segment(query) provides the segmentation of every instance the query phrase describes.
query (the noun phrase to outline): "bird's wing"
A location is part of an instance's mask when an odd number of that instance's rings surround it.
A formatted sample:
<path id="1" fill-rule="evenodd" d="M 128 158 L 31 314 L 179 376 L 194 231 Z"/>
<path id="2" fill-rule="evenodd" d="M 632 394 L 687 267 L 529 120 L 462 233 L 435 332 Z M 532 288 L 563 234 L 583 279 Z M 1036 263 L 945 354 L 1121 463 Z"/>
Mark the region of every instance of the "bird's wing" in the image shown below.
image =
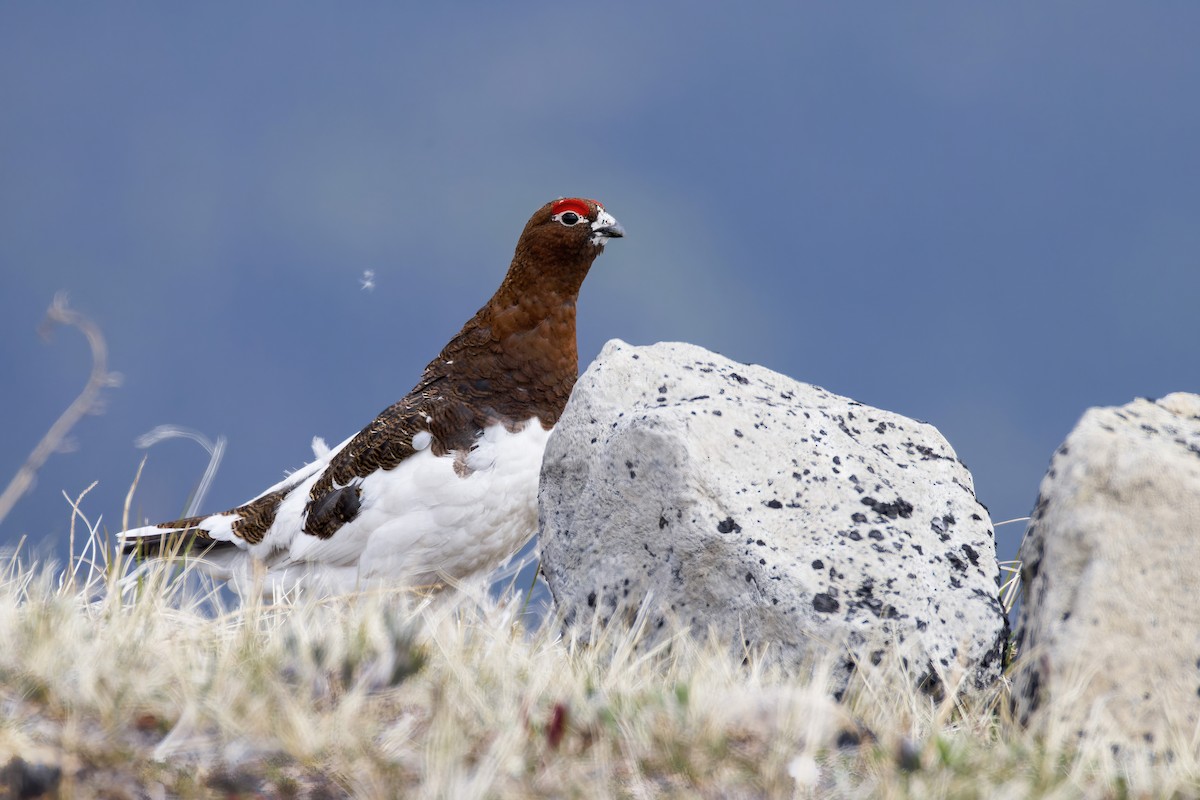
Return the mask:
<path id="1" fill-rule="evenodd" d="M 361 481 L 378 471 L 392 470 L 415 453 L 428 448 L 434 455 L 443 456 L 453 451 L 464 453 L 474 445 L 476 437 L 491 420 L 494 411 L 486 406 L 474 407 L 473 386 L 446 376 L 455 362 L 475 358 L 496 344 L 491 328 L 477 323 L 478 313 L 424 370 L 420 381 L 405 397 L 382 412 L 367 426 L 340 448 L 310 490 L 304 513 L 304 532 L 327 540 L 344 524 L 354 518 L 362 502 Z"/>
<path id="2" fill-rule="evenodd" d="M 439 391 L 441 378 L 429 378 L 421 383 L 403 399 L 386 409 L 336 453 L 309 490 L 304 512 L 303 531 L 324 540 L 332 537 L 338 529 L 356 517 L 363 501 L 362 480 L 377 472 L 393 470 L 416 453 L 429 448 L 435 455 L 444 455 L 451 450 L 469 449 L 478 425 L 470 409 Z"/>

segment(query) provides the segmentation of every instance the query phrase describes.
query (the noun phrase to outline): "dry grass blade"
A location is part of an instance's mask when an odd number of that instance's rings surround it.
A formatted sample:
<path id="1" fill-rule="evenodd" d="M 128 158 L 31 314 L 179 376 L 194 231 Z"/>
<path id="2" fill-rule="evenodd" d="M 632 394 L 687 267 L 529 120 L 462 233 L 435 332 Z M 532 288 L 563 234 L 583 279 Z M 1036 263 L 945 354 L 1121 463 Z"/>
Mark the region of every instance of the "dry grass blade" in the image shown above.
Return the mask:
<path id="1" fill-rule="evenodd" d="M 1002 573 L 1007 574 L 1007 578 L 1003 580 L 1000 590 L 1000 602 L 1006 614 L 1010 614 L 1013 610 L 1017 600 L 1020 596 L 1022 560 L 1017 560 L 999 562 L 999 567 Z M 1031 518 L 1026 516 L 995 523 L 993 527 L 998 527 L 1019 522 L 1028 522 Z"/>
<path id="2" fill-rule="evenodd" d="M 135 446 L 142 449 L 147 449 L 162 441 L 174 438 L 182 438 L 190 440 L 201 446 L 209 455 L 209 461 L 199 483 L 191 497 L 181 516 L 190 517 L 198 514 L 218 470 L 227 445 L 227 438 L 219 435 L 214 442 L 195 430 L 175 425 L 161 425 L 135 439 Z"/>

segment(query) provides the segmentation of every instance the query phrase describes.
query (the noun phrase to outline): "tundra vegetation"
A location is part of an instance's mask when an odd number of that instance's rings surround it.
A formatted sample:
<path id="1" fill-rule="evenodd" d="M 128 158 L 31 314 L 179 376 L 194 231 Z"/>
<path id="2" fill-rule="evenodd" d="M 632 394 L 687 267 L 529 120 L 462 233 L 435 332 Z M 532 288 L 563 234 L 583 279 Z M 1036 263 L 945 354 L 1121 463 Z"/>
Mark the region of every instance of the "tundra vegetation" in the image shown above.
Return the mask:
<path id="1" fill-rule="evenodd" d="M 550 608 L 530 608 L 530 587 L 510 580 L 498 591 L 487 580 L 429 593 L 396 590 L 344 596 L 233 600 L 181 562 L 139 562 L 117 555 L 110 536 L 84 513 L 86 496 L 73 499 L 70 559 L 60 564 L 30 557 L 20 545 L 0 560 L 0 796 L 125 797 L 573 797 L 1154 798 L 1200 796 L 1194 741 L 1169 763 L 1126 761 L 1066 728 L 1023 729 L 1009 714 L 1009 684 L 1004 678 L 988 691 L 956 691 L 962 675 L 944 675 L 943 691 L 932 695 L 918 688 L 902 654 L 886 650 L 877 663 L 858 664 L 848 689 L 835 698 L 829 687 L 837 652 L 785 670 L 766 653 L 730 650 L 737 632 L 712 630 L 702 637 L 682 631 L 647 643 L 642 615 L 604 626 L 595 619 L 583 639 L 564 631 Z M 101 362 L 88 387 L 114 384 Z M 60 322 L 78 323 L 56 300 Z M 52 441 L 33 453 L 44 462 Z M 50 433 L 65 436 L 69 421 Z M 1054 696 L 1070 703 L 1070 690 Z"/>

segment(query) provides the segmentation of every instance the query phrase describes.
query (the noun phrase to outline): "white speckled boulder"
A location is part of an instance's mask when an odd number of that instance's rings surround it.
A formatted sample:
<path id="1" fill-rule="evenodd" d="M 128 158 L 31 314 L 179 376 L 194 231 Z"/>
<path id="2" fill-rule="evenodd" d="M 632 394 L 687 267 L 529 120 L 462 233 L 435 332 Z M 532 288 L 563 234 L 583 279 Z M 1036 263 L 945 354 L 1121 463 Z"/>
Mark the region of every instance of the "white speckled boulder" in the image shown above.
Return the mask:
<path id="1" fill-rule="evenodd" d="M 948 677 L 967 675 L 967 686 L 985 687 L 998 678 L 1007 626 L 997 595 L 998 568 L 988 511 L 974 497 L 971 477 L 942 436 L 932 426 L 860 404 L 758 366 L 739 364 L 694 345 L 667 343 L 637 348 L 616 340 L 609 342 L 578 382 L 545 452 L 539 501 L 542 569 L 567 623 L 607 622 L 619 608 L 626 616 L 646 599 L 652 631 L 670 616 L 702 633 L 712 628 L 737 648 L 765 649 L 786 664 L 797 664 L 823 643 L 847 649 L 857 660 L 882 658 L 881 641 L 920 659 L 909 665 L 916 680 L 936 691 Z M 843 658 L 842 684 L 853 665 Z"/>
<path id="2" fill-rule="evenodd" d="M 1200 754 L 1195 734 L 1200 717 L 1200 395 L 1177 393 L 1155 401 L 1137 400 L 1122 407 L 1089 409 L 1053 457 L 1021 549 L 1023 597 L 1017 624 L 1018 661 L 1014 677 L 1014 708 L 1025 723 L 1071 726 L 1066 729 L 1105 739 L 1110 749 L 1130 755 L 1173 759 L 1187 749 L 1193 762 Z"/>

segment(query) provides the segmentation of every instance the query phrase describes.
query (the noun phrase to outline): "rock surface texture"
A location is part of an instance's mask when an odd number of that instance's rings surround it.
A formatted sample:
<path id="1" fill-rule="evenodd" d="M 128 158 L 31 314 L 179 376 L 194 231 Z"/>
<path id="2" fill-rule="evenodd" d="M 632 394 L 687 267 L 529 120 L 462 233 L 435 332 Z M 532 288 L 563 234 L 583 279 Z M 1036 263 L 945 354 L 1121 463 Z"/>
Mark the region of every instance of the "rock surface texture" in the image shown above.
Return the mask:
<path id="1" fill-rule="evenodd" d="M 971 476 L 933 426 L 863 405 L 757 366 L 739 364 L 694 345 L 667 343 L 637 348 L 614 339 L 579 380 L 545 453 L 539 502 L 542 569 L 567 623 L 586 631 L 595 616 L 602 622 L 643 608 L 652 637 L 672 617 L 699 633 L 713 631 L 737 648 L 764 651 L 785 664 L 797 664 L 829 644 L 855 658 L 841 658 L 836 678 L 844 686 L 855 660 L 878 662 L 891 646 L 906 654 L 913 679 L 934 691 L 950 680 L 984 688 L 999 676 L 1007 623 L 997 596 L 998 568 L 988 511 L 975 499 Z"/>
<path id="2" fill-rule="evenodd" d="M 1200 714 L 1200 395 L 1176 393 L 1155 401 L 1137 400 L 1122 407 L 1089 409 L 1053 456 L 1021 549 L 1023 597 L 1017 624 L 1018 661 L 1014 679 L 1014 707 L 1023 722 L 1050 725 L 1059 724 L 1091 737 L 1104 737 L 1114 751 L 1171 760 L 1186 751 L 1193 760 L 1197 754 L 1196 732 Z"/>

